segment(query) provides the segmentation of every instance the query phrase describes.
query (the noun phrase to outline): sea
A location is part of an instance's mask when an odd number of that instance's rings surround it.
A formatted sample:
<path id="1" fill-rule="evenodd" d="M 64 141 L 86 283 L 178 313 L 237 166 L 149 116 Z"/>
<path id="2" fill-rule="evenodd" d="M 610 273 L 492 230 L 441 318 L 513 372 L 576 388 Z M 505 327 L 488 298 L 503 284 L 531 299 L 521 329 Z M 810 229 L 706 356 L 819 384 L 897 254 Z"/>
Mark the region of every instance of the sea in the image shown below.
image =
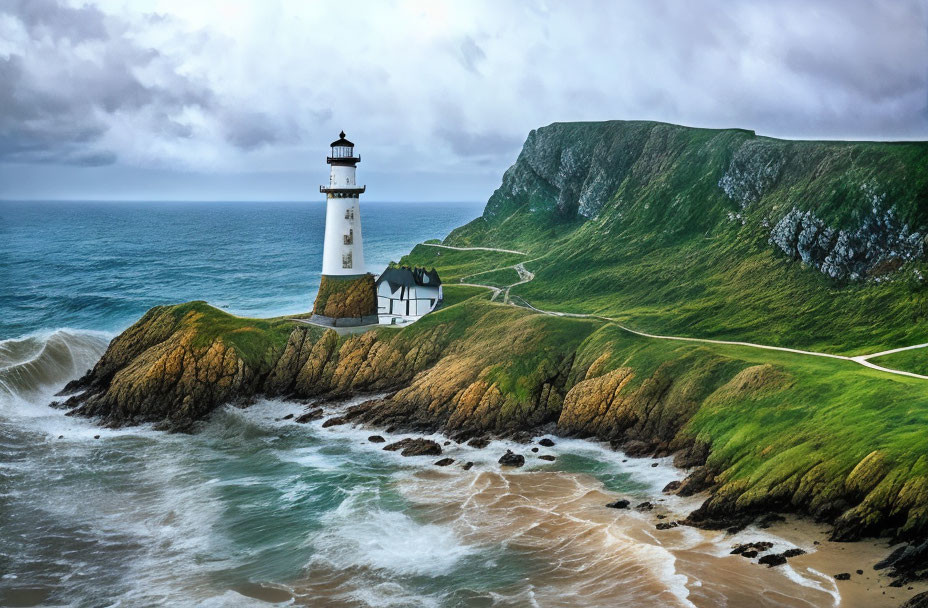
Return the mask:
<path id="1" fill-rule="evenodd" d="M 479 450 L 433 435 L 456 464 L 437 468 L 430 458 L 404 458 L 367 439 L 377 433 L 392 441 L 408 436 L 377 429 L 292 422 L 307 405 L 274 399 L 220 410 L 194 435 L 164 433 L 146 426 L 109 430 L 50 406 L 56 392 L 93 366 L 111 339 L 154 305 L 201 299 L 237 315 L 265 317 L 309 311 L 319 282 L 325 209 L 321 203 L 157 202 L 1 202 L 0 207 L 0 606 L 356 606 L 360 607 L 621 606 L 835 606 L 835 584 L 827 576 L 785 567 L 775 575 L 728 555 L 732 541 L 753 539 L 751 529 L 736 539 L 683 527 L 656 533 L 656 514 L 671 518 L 698 505 L 698 500 L 662 495 L 661 488 L 684 475 L 666 459 L 630 459 L 598 442 L 554 437 L 553 448 L 498 440 Z M 367 269 L 375 273 L 425 239 L 439 238 L 482 213 L 479 203 L 367 203 L 361 205 Z M 525 468 L 504 470 L 496 461 L 508 448 L 528 456 Z M 653 508 L 615 510 L 604 506 L 620 496 Z M 539 452 L 557 456 L 553 463 L 537 459 Z M 335 414 L 350 402 L 326 405 Z M 711 580 L 719 565 L 726 580 Z"/>

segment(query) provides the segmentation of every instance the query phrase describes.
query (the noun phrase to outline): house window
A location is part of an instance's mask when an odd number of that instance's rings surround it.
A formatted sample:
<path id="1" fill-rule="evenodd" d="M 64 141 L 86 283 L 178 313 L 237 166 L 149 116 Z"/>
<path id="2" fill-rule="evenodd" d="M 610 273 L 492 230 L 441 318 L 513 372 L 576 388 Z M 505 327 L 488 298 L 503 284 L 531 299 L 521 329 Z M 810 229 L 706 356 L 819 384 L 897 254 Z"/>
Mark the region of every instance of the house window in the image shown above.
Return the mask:
<path id="1" fill-rule="evenodd" d="M 352 251 L 342 255 L 342 267 L 346 269 L 352 269 Z"/>

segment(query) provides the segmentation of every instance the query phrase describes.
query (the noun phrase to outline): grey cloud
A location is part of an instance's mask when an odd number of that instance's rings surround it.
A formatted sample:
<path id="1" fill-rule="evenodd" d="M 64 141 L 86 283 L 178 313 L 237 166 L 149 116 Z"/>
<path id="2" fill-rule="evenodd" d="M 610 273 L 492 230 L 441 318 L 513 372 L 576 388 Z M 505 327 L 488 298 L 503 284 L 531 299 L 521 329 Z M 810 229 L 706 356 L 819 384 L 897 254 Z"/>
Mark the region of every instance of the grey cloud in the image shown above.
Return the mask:
<path id="1" fill-rule="evenodd" d="M 0 10 L 18 19 L 29 32 L 41 29 L 40 34 L 62 42 L 52 45 L 35 45 L 0 61 L 0 127 L 0 160 L 23 162 L 49 162 L 99 165 L 117 160 L 115 151 L 95 150 L 92 145 L 108 131 L 107 115 L 148 109 L 153 130 L 169 138 L 190 136 L 190 128 L 170 118 L 171 114 L 187 106 L 211 107 L 214 96 L 209 89 L 168 69 L 166 82 L 156 85 L 144 85 L 134 72 L 164 58 L 155 50 L 138 46 L 126 37 L 106 30 L 104 15 L 94 7 L 86 6 L 76 9 L 45 0 L 0 4 Z M 96 60 L 83 59 L 72 51 L 74 41 L 102 40 L 104 44 Z"/>
<path id="2" fill-rule="evenodd" d="M 479 65 L 482 61 L 486 59 L 486 55 L 482 48 L 477 44 L 473 38 L 466 35 L 459 48 L 460 52 L 460 59 L 463 66 L 470 71 L 476 73 Z"/>
<path id="3" fill-rule="evenodd" d="M 508 153 L 518 149 L 522 142 L 522 138 L 494 132 L 473 133 L 461 130 L 445 128 L 441 128 L 436 131 L 438 136 L 449 144 L 454 152 L 463 157 L 493 156 Z"/>
<path id="4" fill-rule="evenodd" d="M 85 5 L 79 8 L 73 8 L 61 5 L 57 0 L 1 0 L 0 5 L 0 13 L 6 13 L 18 17 L 33 37 L 38 37 L 47 32 L 55 39 L 66 38 L 73 41 L 94 40 L 104 40 L 107 36 L 104 14 L 95 7 Z"/>

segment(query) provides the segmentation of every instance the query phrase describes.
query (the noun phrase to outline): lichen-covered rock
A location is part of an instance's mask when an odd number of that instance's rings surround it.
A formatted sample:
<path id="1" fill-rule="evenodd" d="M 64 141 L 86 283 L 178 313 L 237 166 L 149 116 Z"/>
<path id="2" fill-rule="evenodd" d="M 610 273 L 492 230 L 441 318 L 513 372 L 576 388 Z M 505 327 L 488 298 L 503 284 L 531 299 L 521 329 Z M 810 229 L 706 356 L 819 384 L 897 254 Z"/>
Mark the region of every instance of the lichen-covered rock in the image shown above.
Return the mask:
<path id="1" fill-rule="evenodd" d="M 782 147 L 772 140 L 762 139 L 753 139 L 745 142 L 737 148 L 727 170 L 717 183 L 727 197 L 738 203 L 741 208 L 745 208 L 757 201 L 769 191 L 779 177 L 785 161 Z"/>
<path id="2" fill-rule="evenodd" d="M 925 237 L 897 220 L 893 208 L 882 210 L 877 202 L 856 230 L 837 230 L 828 226 L 811 211 L 802 211 L 794 207 L 780 219 L 772 229 L 769 241 L 784 253 L 807 264 L 836 279 L 858 279 L 895 270 L 904 263 L 923 257 L 925 250 Z"/>
<path id="3" fill-rule="evenodd" d="M 319 290 L 315 300 L 313 310 L 314 314 L 334 319 L 353 318 L 362 318 L 377 314 L 376 288 L 373 275 L 368 273 L 360 277 L 342 278 L 325 275 L 321 277 Z"/>

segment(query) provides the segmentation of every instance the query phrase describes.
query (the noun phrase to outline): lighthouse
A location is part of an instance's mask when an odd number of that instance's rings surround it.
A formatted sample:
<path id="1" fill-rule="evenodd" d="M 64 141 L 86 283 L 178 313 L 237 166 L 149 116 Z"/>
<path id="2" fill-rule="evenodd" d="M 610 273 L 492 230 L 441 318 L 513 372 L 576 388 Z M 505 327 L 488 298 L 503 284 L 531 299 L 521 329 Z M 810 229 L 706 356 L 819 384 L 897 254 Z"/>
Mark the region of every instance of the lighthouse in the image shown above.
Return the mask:
<path id="1" fill-rule="evenodd" d="M 312 319 L 318 323 L 334 326 L 355 326 L 377 323 L 377 303 L 373 275 L 365 272 L 359 196 L 366 191 L 366 186 L 357 186 L 356 168 L 361 159 L 354 151 L 354 144 L 346 138 L 346 133 L 341 131 L 338 139 L 330 144 L 331 151 L 325 162 L 330 166 L 329 185 L 320 187 L 320 192 L 326 194 L 326 216 L 322 271 L 319 291 L 314 304 Z"/>

